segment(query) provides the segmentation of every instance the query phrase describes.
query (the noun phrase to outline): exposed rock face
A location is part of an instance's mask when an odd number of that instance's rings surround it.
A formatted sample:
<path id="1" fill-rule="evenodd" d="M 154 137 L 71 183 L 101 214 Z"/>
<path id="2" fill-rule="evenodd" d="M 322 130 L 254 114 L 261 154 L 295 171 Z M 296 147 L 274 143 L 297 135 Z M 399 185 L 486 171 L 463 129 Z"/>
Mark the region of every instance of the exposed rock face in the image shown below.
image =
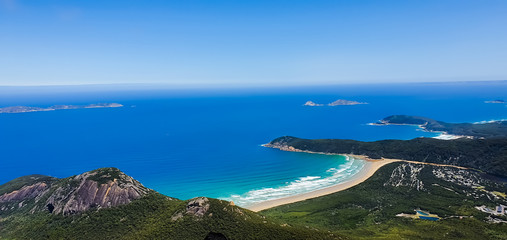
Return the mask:
<path id="1" fill-rule="evenodd" d="M 58 180 L 48 184 L 43 182 L 21 187 L 20 189 L 4 194 L 0 196 L 0 206 L 5 205 L 9 205 L 12 210 L 14 203 L 33 200 L 35 202 L 31 206 L 31 212 L 49 211 L 54 214 L 61 214 L 65 215 L 79 213 L 94 208 L 105 208 L 117 206 L 128 203 L 145 195 L 150 191 L 137 181 L 115 168 L 106 168 L 84 173 L 73 177 Z M 20 203 L 19 208 L 24 207 Z"/>
<path id="2" fill-rule="evenodd" d="M 192 216 L 200 218 L 204 217 L 205 215 L 208 211 L 210 207 L 210 203 L 208 198 L 204 197 L 196 197 L 198 198 L 191 199 L 187 204 L 185 208 L 185 210 L 175 212 L 171 217 L 171 221 L 176 221 L 182 218 L 186 215 Z M 213 214 L 211 213 L 208 215 L 210 216 Z"/>
<path id="3" fill-rule="evenodd" d="M 55 207 L 53 213 L 58 214 L 69 214 L 86 211 L 91 208 L 107 208 L 129 203 L 133 200 L 138 199 L 147 193 L 148 189 L 143 186 L 131 177 L 119 172 L 119 179 L 115 178 L 102 184 L 89 178 L 102 173 L 94 172 L 88 172 L 74 177 L 71 181 L 80 184 L 76 187 L 71 189 L 64 187 L 57 188 L 53 194 L 47 199 L 46 206 L 51 205 Z"/>
<path id="4" fill-rule="evenodd" d="M 395 186 L 393 187 L 406 186 L 415 188 L 419 191 L 424 189 L 424 183 L 419 179 L 419 175 L 421 171 L 424 167 L 424 165 L 406 163 L 408 164 L 402 164 L 395 168 L 391 175 L 390 179 L 383 186 Z"/>
<path id="5" fill-rule="evenodd" d="M 36 183 L 32 185 L 24 186 L 21 189 L 13 191 L 9 193 L 6 193 L 0 196 L 0 203 L 4 202 L 21 201 L 34 198 L 40 194 L 45 190 L 48 189 L 48 185 L 43 182 L 39 182 L 41 183 Z"/>
<path id="6" fill-rule="evenodd" d="M 425 165 L 421 164 L 403 163 L 396 167 L 391 174 L 389 180 L 384 183 L 384 186 L 391 187 L 407 187 L 415 189 L 418 191 L 424 191 L 431 192 L 432 188 L 437 187 L 459 194 L 464 194 L 479 199 L 479 198 L 498 199 L 503 198 L 502 193 L 496 192 L 492 189 L 503 189 L 505 184 L 501 181 L 494 181 L 482 176 L 482 173 L 472 170 L 468 170 L 445 166 Z M 490 186 L 486 189 L 484 186 Z"/>
<path id="7" fill-rule="evenodd" d="M 438 178 L 446 181 L 449 182 L 464 186 L 472 187 L 481 185 L 483 180 L 481 180 L 480 176 L 475 174 L 473 174 L 469 171 L 464 170 L 460 169 L 450 168 L 436 168 L 432 170 L 433 175 Z"/>
<path id="8" fill-rule="evenodd" d="M 209 201 L 206 197 L 200 197 L 192 199 L 187 205 L 186 208 L 186 213 L 190 215 L 193 215 L 198 217 L 202 217 L 208 210 L 210 206 Z"/>
<path id="9" fill-rule="evenodd" d="M 280 137 L 274 140 L 269 143 L 262 145 L 265 147 L 267 147 L 279 149 L 285 151 L 300 152 L 304 152 L 301 150 L 297 149 L 292 146 L 289 145 L 289 142 L 293 140 L 293 138 L 288 136 L 283 136 L 285 137 Z"/>

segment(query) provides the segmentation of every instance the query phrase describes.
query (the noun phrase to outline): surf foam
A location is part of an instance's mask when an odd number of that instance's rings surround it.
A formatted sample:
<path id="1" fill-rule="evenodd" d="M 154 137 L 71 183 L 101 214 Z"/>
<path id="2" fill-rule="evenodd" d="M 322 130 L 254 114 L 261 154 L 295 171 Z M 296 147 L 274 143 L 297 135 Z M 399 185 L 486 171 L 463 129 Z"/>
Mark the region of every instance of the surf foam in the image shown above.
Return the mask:
<path id="1" fill-rule="evenodd" d="M 325 172 L 332 175 L 328 176 L 308 176 L 300 177 L 294 181 L 288 182 L 283 185 L 276 187 L 271 187 L 252 190 L 241 195 L 235 194 L 221 199 L 232 201 L 239 206 L 246 207 L 256 203 L 292 196 L 299 194 L 313 191 L 331 186 L 346 181 L 359 172 L 364 166 L 364 161 L 355 159 L 346 155 L 346 163 L 338 165 L 337 167 L 329 169 Z"/>

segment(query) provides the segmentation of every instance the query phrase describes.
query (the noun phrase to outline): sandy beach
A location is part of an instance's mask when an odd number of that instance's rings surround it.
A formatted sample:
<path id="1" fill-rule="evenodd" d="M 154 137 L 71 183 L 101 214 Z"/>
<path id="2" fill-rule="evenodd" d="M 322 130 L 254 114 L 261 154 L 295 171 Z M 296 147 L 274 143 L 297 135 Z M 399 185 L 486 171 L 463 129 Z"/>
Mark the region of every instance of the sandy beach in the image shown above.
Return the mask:
<path id="1" fill-rule="evenodd" d="M 347 189 L 361 183 L 372 176 L 379 168 L 385 165 L 393 162 L 400 161 L 396 159 L 384 159 L 380 160 L 376 159 L 371 159 L 366 156 L 358 155 L 345 155 L 366 161 L 365 165 L 361 170 L 349 180 L 345 182 L 337 184 L 333 186 L 321 189 L 306 193 L 300 194 L 294 196 L 271 200 L 266 201 L 255 204 L 245 208 L 254 211 L 261 211 L 270 208 L 286 204 L 292 203 L 326 195 Z"/>
<path id="2" fill-rule="evenodd" d="M 341 191 L 342 191 L 359 184 L 371 177 L 377 170 L 383 166 L 391 163 L 400 161 L 415 164 L 421 164 L 445 167 L 450 167 L 462 169 L 467 169 L 469 168 L 451 165 L 430 163 L 411 161 L 399 159 L 388 159 L 390 158 L 374 159 L 364 155 L 340 154 L 333 154 L 325 153 L 328 155 L 342 155 L 352 157 L 356 159 L 360 159 L 366 162 L 363 168 L 349 180 L 345 182 L 337 184 L 333 186 L 305 193 L 283 198 L 265 201 L 246 207 L 248 209 L 254 211 L 261 211 L 270 208 L 282 205 L 296 202 L 318 197 Z M 299 152 L 306 152 L 308 151 L 303 151 L 299 150 Z M 322 152 L 317 154 L 323 154 Z"/>

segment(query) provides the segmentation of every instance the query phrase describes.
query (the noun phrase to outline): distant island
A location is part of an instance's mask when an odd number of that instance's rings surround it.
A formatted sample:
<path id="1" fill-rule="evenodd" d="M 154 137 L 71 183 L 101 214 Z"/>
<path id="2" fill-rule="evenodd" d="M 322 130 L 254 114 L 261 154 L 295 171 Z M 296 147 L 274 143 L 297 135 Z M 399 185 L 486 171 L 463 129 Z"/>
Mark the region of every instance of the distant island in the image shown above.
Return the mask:
<path id="1" fill-rule="evenodd" d="M 312 101 L 308 101 L 303 105 L 306 106 L 322 106 L 325 104 L 318 104 Z"/>
<path id="2" fill-rule="evenodd" d="M 489 101 L 485 101 L 485 103 L 498 103 L 500 104 L 507 103 L 503 100 L 491 100 Z"/>
<path id="3" fill-rule="evenodd" d="M 328 104 L 326 105 L 328 106 L 332 106 L 349 105 L 367 104 L 369 103 L 364 102 L 350 101 L 350 100 L 339 99 L 335 101 Z M 312 101 L 308 101 L 303 105 L 306 106 L 324 106 L 324 104 L 319 104 Z"/>
<path id="4" fill-rule="evenodd" d="M 507 137 L 507 121 L 490 121 L 482 123 L 449 123 L 424 117 L 403 115 L 393 115 L 383 119 L 376 123 L 372 123 L 371 125 L 415 125 L 428 132 L 441 132 L 445 134 L 453 135 L 459 137 L 480 138 Z"/>
<path id="5" fill-rule="evenodd" d="M 45 108 L 38 107 L 20 106 L 16 106 L 0 108 L 0 113 L 19 113 L 34 112 L 49 111 L 60 110 L 73 109 L 94 108 L 112 108 L 123 107 L 123 105 L 118 103 L 98 103 L 100 104 L 78 105 L 56 105 Z"/>
<path id="6" fill-rule="evenodd" d="M 333 102 L 328 104 L 328 106 L 332 106 L 347 105 L 354 105 L 365 104 L 369 104 L 365 102 L 362 102 L 352 101 L 340 99 L 338 100 L 337 100 Z"/>

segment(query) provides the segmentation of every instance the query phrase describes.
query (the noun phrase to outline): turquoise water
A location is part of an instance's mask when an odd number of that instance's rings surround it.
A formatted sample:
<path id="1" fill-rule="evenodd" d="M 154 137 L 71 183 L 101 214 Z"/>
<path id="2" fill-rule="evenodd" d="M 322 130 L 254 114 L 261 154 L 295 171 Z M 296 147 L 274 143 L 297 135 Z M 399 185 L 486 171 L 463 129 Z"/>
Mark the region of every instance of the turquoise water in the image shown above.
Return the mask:
<path id="1" fill-rule="evenodd" d="M 419 216 L 420 219 L 428 220 L 432 221 L 436 221 L 440 219 L 439 218 L 433 217 L 431 217 Z"/>
<path id="2" fill-rule="evenodd" d="M 426 213 L 421 211 L 420 211 L 415 211 L 418 213 L 422 215 L 427 215 L 425 216 L 430 215 Z"/>
<path id="3" fill-rule="evenodd" d="M 369 126 L 368 124 L 393 114 L 419 115 L 451 122 L 474 122 L 497 119 L 507 119 L 507 109 L 504 104 L 485 104 L 484 100 L 507 99 L 507 82 L 495 83 L 418 84 L 402 85 L 357 85 L 307 88 L 271 89 L 187 90 L 183 91 L 161 90 L 128 90 L 78 91 L 74 89 L 0 88 L 0 107 L 17 105 L 46 106 L 57 104 L 85 104 L 105 102 L 117 102 L 123 104 L 124 108 L 62 110 L 58 111 L 14 114 L 0 114 L 0 139 L 1 165 L 0 184 L 17 177 L 29 174 L 42 174 L 60 177 L 66 177 L 101 167 L 117 167 L 149 187 L 169 196 L 184 199 L 201 196 L 229 199 L 243 206 L 256 202 L 314 190 L 347 180 L 362 167 L 363 162 L 338 156 L 285 152 L 260 146 L 277 137 L 287 135 L 308 138 L 342 138 L 369 141 L 384 139 L 409 139 L 423 136 L 432 137 L 438 134 L 423 132 L 412 126 Z M 307 100 L 322 103 L 328 103 L 338 99 L 346 99 L 370 103 L 365 105 L 326 107 L 302 107 Z"/>
<path id="4" fill-rule="evenodd" d="M 254 189 L 242 194 L 225 195 L 219 198 L 231 201 L 240 206 L 248 206 L 254 203 L 292 196 L 292 195 L 304 192 L 309 192 L 331 186 L 348 180 L 362 169 L 365 163 L 363 160 L 353 158 L 344 156 L 331 156 L 321 155 L 323 159 L 314 159 L 317 161 L 331 161 L 332 165 L 324 172 L 319 172 L 315 174 L 298 178 L 298 179 L 282 184 L 278 184 L 271 187 L 254 188 Z M 304 153 L 296 153 L 302 155 L 306 154 L 305 157 L 312 158 L 314 154 Z"/>

